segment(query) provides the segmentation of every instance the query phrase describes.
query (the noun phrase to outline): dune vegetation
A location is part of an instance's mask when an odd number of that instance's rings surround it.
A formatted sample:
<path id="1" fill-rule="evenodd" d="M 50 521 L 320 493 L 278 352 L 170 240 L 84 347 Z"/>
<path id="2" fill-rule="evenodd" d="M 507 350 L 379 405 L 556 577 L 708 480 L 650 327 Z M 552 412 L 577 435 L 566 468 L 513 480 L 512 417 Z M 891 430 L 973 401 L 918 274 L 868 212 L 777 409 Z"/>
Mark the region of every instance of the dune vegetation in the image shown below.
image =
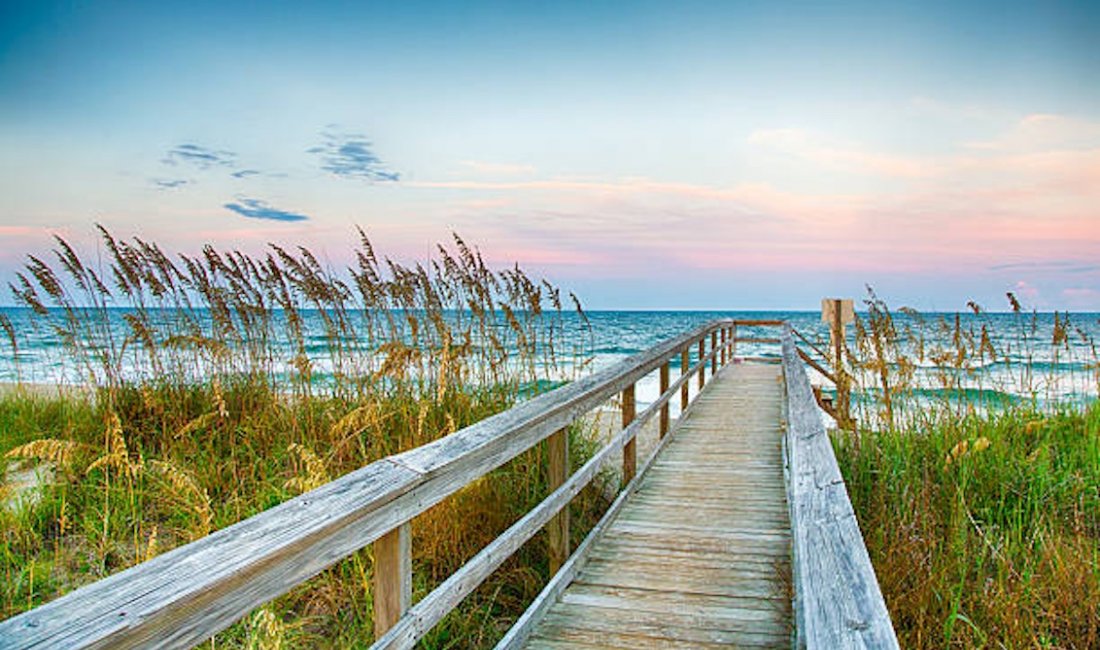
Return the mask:
<path id="1" fill-rule="evenodd" d="M 0 342 L 16 360 L 28 337 L 50 340 L 65 386 L 17 385 L 0 392 L 0 448 L 8 478 L 0 487 L 0 619 L 18 614 L 81 586 L 234 523 L 387 455 L 422 445 L 496 413 L 584 368 L 585 332 L 564 326 L 563 309 L 582 311 L 577 300 L 515 268 L 494 272 L 458 237 L 426 266 L 378 258 L 362 232 L 352 268 L 330 269 L 307 250 L 273 247 L 262 256 L 206 248 L 199 256 L 171 255 L 143 239 L 121 241 L 101 229 L 104 258 L 91 263 L 60 238 L 51 261 L 32 258 L 10 288 L 24 312 L 19 323 L 0 311 Z M 972 304 L 973 318 L 926 317 L 910 309 L 894 311 L 870 292 L 848 343 L 845 371 L 852 381 L 857 429 L 833 432 L 835 450 L 901 643 L 906 648 L 1100 647 L 1100 372 L 1095 343 L 1069 317 L 1057 314 L 1049 334 L 1009 295 L 1011 333 L 996 330 L 1006 323 Z M 545 451 L 539 445 L 413 520 L 414 593 L 424 595 L 546 495 Z M 365 647 L 373 636 L 370 547 L 256 611 L 211 641 L 211 647 Z M 421 642 L 431 648 L 489 648 L 547 580 L 546 540 L 539 535 Z M 579 540 L 608 503 L 599 480 L 572 503 L 573 535 Z M 1066 403 L 1052 391 L 1059 362 L 1074 365 L 1085 397 Z M 579 426 L 570 431 L 574 468 L 595 451 L 594 433 Z"/>
<path id="2" fill-rule="evenodd" d="M 10 289 L 31 315 L 20 327 L 0 314 L 12 352 L 18 354 L 22 334 L 45 333 L 57 341 L 57 363 L 73 376 L 74 387 L 15 386 L 0 395 L 0 450 L 9 469 L 0 519 L 0 618 L 8 617 L 252 515 L 387 455 L 424 444 L 514 405 L 516 399 L 557 383 L 584 348 L 560 339 L 562 307 L 560 290 L 514 269 L 490 271 L 476 251 L 457 238 L 428 268 L 378 258 L 363 235 L 354 267 L 336 270 L 323 266 L 309 250 L 273 248 L 261 257 L 207 247 L 199 257 L 171 256 L 149 241 L 122 241 L 100 230 L 108 260 L 90 263 L 59 238 L 52 263 L 33 257 Z M 418 517 L 413 522 L 414 596 L 429 591 L 546 495 L 543 447 L 537 446 Z M 257 611 L 210 642 L 213 647 L 361 647 L 372 638 L 371 553 L 369 546 Z M 484 647 L 501 635 L 503 621 L 518 615 L 547 579 L 546 540 L 537 536 L 424 640 L 427 647 Z M 598 484 L 573 501 L 574 535 L 583 535 L 607 501 Z M 573 463 L 583 463 L 592 447 L 588 431 L 572 429 Z"/>
<path id="3" fill-rule="evenodd" d="M 1088 369 L 1084 382 L 1100 382 L 1095 344 L 1067 315 L 1056 315 L 1048 340 L 1038 340 L 1034 315 L 1024 313 L 1010 293 L 1017 332 L 997 348 L 982 308 L 970 305 L 977 318 L 925 320 L 913 312 L 896 316 L 872 293 L 856 326 L 851 371 L 864 382 L 858 432 L 834 432 L 834 447 L 902 648 L 1094 648 L 1100 646 L 1100 405 L 1094 397 L 1071 404 L 1043 399 L 1044 388 L 1058 379 L 1036 359 L 1053 358 Z M 984 386 L 980 368 L 1011 355 L 1018 361 L 1008 370 L 1025 397 L 1007 400 L 998 386 Z M 931 358 L 935 368 L 919 382 L 915 370 Z"/>

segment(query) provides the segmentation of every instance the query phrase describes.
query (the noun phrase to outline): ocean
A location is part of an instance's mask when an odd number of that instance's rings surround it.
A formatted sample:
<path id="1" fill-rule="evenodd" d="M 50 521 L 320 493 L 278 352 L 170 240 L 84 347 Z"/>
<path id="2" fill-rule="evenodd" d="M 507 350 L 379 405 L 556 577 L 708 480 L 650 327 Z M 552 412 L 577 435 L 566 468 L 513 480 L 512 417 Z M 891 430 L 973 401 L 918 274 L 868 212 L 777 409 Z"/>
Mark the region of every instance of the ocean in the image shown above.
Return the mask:
<path id="1" fill-rule="evenodd" d="M 1066 315 L 1049 313 L 909 314 L 893 313 L 894 325 L 911 366 L 911 383 L 916 392 L 930 397 L 950 393 L 1036 399 L 1045 403 L 1086 402 L 1097 398 L 1098 377 L 1096 341 L 1100 339 L 1100 313 L 1078 313 Z M 583 318 L 574 311 L 553 315 L 558 354 L 567 361 L 556 369 L 558 380 L 603 368 L 704 323 L 717 318 L 786 320 L 808 339 L 828 350 L 828 329 L 817 311 L 588 311 Z M 15 348 L 5 332 L 0 332 L 0 383 L 24 382 L 39 384 L 80 384 L 87 378 L 88 370 L 77 365 L 65 342 L 26 308 L 0 308 L 12 325 L 15 336 Z M 306 351 L 316 364 L 315 381 L 331 379 L 323 321 L 317 312 L 303 311 Z M 738 345 L 737 356 L 779 357 L 777 345 L 749 343 Z M 123 342 L 127 335 L 126 308 L 111 309 L 110 335 Z M 955 350 L 961 345 L 973 351 L 982 348 L 981 333 L 984 328 L 992 356 L 971 354 L 961 365 L 953 355 L 933 353 Z M 638 383 L 638 400 L 643 405 L 658 396 L 655 373 Z M 288 341 L 270 340 L 275 363 L 289 363 L 294 352 Z M 857 369 L 857 381 L 869 395 L 877 389 L 876 373 Z M 741 328 L 739 336 L 776 336 L 776 328 Z M 848 345 L 855 350 L 859 347 L 854 326 L 848 326 Z M 811 380 L 818 385 L 829 383 L 811 370 Z M 672 360 L 674 377 L 679 372 L 679 359 Z M 1054 345 L 1058 328 L 1066 335 Z M 898 359 L 888 355 L 887 361 L 896 368 Z M 133 374 L 144 372 L 135 366 Z"/>

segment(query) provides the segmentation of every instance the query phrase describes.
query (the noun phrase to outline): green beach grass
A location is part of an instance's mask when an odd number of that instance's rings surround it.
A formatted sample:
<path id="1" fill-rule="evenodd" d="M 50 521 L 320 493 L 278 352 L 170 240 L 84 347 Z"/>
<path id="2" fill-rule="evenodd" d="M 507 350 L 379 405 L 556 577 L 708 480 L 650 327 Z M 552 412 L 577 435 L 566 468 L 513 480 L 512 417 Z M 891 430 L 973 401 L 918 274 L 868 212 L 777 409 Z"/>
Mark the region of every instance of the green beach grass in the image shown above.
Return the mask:
<path id="1" fill-rule="evenodd" d="M 431 269 L 378 259 L 364 236 L 356 267 L 337 273 L 322 266 L 309 251 L 275 249 L 264 258 L 207 249 L 201 257 L 172 259 L 148 241 L 121 242 L 101 231 L 112 262 L 103 274 L 58 239 L 57 270 L 35 258 L 12 290 L 36 316 L 33 326 L 48 329 L 64 342 L 64 361 L 88 379 L 85 388 L 9 386 L 0 395 L 0 452 L 8 469 L 0 515 L 0 618 L 6 618 L 255 514 L 385 456 L 425 444 L 507 408 L 541 386 L 553 386 L 559 357 L 556 324 L 562 308 L 558 290 L 515 269 L 494 273 L 459 238 Z M 536 446 L 413 520 L 414 597 L 428 592 L 547 495 L 543 446 Z M 366 647 L 372 637 L 371 550 L 364 549 L 253 613 L 211 641 L 211 647 Z M 490 647 L 545 583 L 548 569 L 544 535 L 523 547 L 424 640 L 425 647 Z M 578 542 L 608 503 L 599 480 L 575 499 L 571 510 Z M 572 461 L 577 468 L 594 452 L 593 432 L 579 425 L 570 430 Z M 308 317 L 323 320 L 325 339 L 310 338 L 301 322 Z M 129 305 L 121 332 L 111 306 Z M 13 349 L 20 344 L 10 323 L 5 323 Z M 330 375 L 321 378 L 317 358 L 325 361 Z"/>
<path id="2" fill-rule="evenodd" d="M 902 648 L 1094 648 L 1100 646 L 1100 403 L 1056 404 L 1030 398 L 1011 400 L 988 398 L 997 391 L 961 388 L 957 382 L 970 361 L 998 358 L 984 325 L 962 330 L 957 319 L 927 325 L 947 332 L 939 347 L 925 345 L 932 337 L 896 326 L 889 308 L 871 292 L 864 317 L 858 323 L 853 365 L 877 384 L 876 398 L 865 402 L 858 432 L 835 431 L 832 442 Z M 950 389 L 933 398 L 914 383 L 911 370 L 922 353 L 942 359 L 940 385 Z M 1010 341 L 1014 347 L 1049 345 L 1065 352 L 1071 320 L 1057 317 L 1050 342 Z M 1024 362 L 1019 375 L 1045 381 Z M 1008 298 L 1019 319 L 1028 319 L 1011 293 Z M 1094 345 L 1092 359 L 1082 360 L 1098 372 Z M 970 307 L 980 317 L 981 307 Z"/>
<path id="3" fill-rule="evenodd" d="M 493 273 L 460 238 L 429 269 L 378 259 L 364 236 L 353 268 L 333 272 L 306 250 L 274 249 L 264 258 L 207 249 L 202 256 L 171 258 L 149 241 L 120 242 L 102 230 L 107 268 L 89 266 L 61 239 L 54 266 L 33 258 L 13 288 L 17 299 L 35 313 L 34 327 L 47 329 L 65 344 L 58 353 L 85 381 L 84 388 L 9 386 L 0 392 L 0 450 L 8 469 L 0 512 L 0 617 L 4 619 L 271 507 L 382 457 L 421 445 L 508 408 L 533 390 L 554 384 L 564 356 L 576 356 L 579 345 L 562 337 L 560 291 L 515 269 Z M 999 356 L 981 322 L 964 330 L 957 319 L 930 323 L 937 337 L 897 325 L 885 303 L 871 294 L 858 321 L 849 360 L 860 389 L 858 432 L 835 432 L 834 446 L 903 648 L 1087 648 L 1100 646 L 1100 405 L 1059 405 L 1028 399 L 990 402 L 992 391 L 960 384 L 972 362 Z M 426 594 L 546 495 L 544 449 L 538 445 L 413 520 L 414 592 Z M 210 647 L 365 647 L 373 636 L 371 589 L 372 557 L 368 547 L 258 610 L 211 641 Z M 428 648 L 491 648 L 547 580 L 546 539 L 539 535 L 504 565 L 421 643 Z M 599 480 L 572 503 L 572 533 L 578 542 L 608 504 Z M 578 425 L 570 430 L 571 460 L 576 468 L 595 451 L 597 433 Z M 916 381 L 914 369 L 931 358 L 943 368 L 934 393 Z M 325 335 L 319 342 L 302 325 L 307 312 L 322 322 Z M 1070 328 L 1065 319 L 1049 344 L 1063 347 Z M 129 306 L 122 331 L 111 307 Z M 18 334 L 6 320 L 0 324 L 17 350 Z"/>

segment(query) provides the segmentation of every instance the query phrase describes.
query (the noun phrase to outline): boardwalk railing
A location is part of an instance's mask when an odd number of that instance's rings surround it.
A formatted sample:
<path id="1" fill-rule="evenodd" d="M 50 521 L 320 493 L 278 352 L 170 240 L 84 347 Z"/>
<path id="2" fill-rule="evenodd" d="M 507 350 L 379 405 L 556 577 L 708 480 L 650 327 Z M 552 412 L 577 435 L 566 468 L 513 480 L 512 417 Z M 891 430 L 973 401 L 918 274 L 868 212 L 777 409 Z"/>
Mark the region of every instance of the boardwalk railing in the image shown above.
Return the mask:
<path id="1" fill-rule="evenodd" d="M 794 610 L 797 648 L 819 649 L 872 648 L 898 648 L 898 643 L 845 486 L 801 359 L 804 354 L 795 346 L 789 326 L 782 337 L 783 368 L 786 388 L 785 411 L 787 429 L 784 440 L 789 509 L 792 528 L 792 571 L 795 590 Z"/>
<path id="2" fill-rule="evenodd" d="M 690 384 L 703 388 L 707 376 L 733 360 L 737 342 L 783 343 L 782 363 L 787 386 L 785 451 L 792 529 L 798 648 L 897 647 L 893 631 L 789 327 L 775 320 L 717 320 L 697 328 L 597 372 L 422 447 L 387 457 L 262 513 L 0 623 L 0 648 L 191 647 L 221 631 L 255 608 L 284 593 L 368 544 L 374 543 L 375 648 L 410 648 L 539 530 L 547 528 L 552 577 L 549 584 L 497 647 L 520 646 L 536 621 L 583 566 L 584 551 L 615 516 L 665 442 L 670 428 L 670 402 L 679 394 L 681 411 L 690 408 Z M 419 602 L 411 605 L 411 520 L 437 503 L 546 439 L 551 494 Z M 620 494 L 574 554 L 570 555 L 568 505 L 609 460 L 621 457 L 623 478 Z M 567 427 L 612 397 L 619 397 L 623 425 L 590 460 L 570 476 Z M 660 396 L 641 413 L 636 412 L 635 383 L 653 371 L 659 371 Z M 639 470 L 636 438 L 644 426 L 656 417 L 659 443 Z M 784 326 L 783 338 L 737 337 L 737 327 Z M 679 356 L 681 373 L 674 382 L 670 376 L 670 362 Z"/>
<path id="3" fill-rule="evenodd" d="M 737 325 L 780 324 L 776 321 L 715 320 L 594 374 L 537 397 L 427 445 L 380 460 L 264 512 L 0 623 L 0 648 L 189 647 L 206 640 L 257 607 L 286 592 L 368 544 L 374 543 L 375 647 L 406 648 L 413 645 L 535 533 L 548 526 L 552 569 L 562 566 L 569 556 L 568 504 L 608 460 L 621 454 L 624 484 L 628 491 L 637 472 L 636 435 L 655 416 L 662 439 L 669 430 L 669 402 L 679 393 L 681 410 L 687 408 L 692 377 L 701 390 L 708 375 L 733 359 Z M 551 494 L 418 603 L 411 605 L 411 521 L 419 514 L 543 440 L 548 440 Z M 621 396 L 622 428 L 578 471 L 569 476 L 566 427 L 614 396 Z M 638 379 L 659 370 L 661 396 L 641 413 L 636 413 L 634 386 Z M 670 359 L 680 356 L 681 376 L 671 382 Z M 690 351 L 697 350 L 695 365 L 689 367 Z"/>

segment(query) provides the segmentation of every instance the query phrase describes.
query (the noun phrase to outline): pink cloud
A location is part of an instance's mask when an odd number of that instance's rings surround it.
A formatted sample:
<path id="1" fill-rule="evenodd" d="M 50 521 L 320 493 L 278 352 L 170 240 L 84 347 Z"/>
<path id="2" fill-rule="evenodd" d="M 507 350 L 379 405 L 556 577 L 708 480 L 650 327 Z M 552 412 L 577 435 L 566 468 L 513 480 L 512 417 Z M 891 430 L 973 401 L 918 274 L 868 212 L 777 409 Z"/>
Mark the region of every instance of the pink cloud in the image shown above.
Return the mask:
<path id="1" fill-rule="evenodd" d="M 1025 308 L 1037 308 L 1047 304 L 1043 298 L 1042 293 L 1039 289 L 1030 283 L 1024 280 L 1018 280 L 1013 287 L 1013 293 L 1021 302 Z"/>
<path id="2" fill-rule="evenodd" d="M 1070 150 L 1100 146 L 1100 123 L 1064 115 L 1036 113 L 1022 117 L 1008 129 L 991 140 L 970 142 L 965 145 L 974 149 L 1009 152 L 1032 152 L 1042 150 Z"/>
<path id="3" fill-rule="evenodd" d="M 942 162 L 932 158 L 918 158 L 864 151 L 854 145 L 832 142 L 821 136 L 802 129 L 771 129 L 754 131 L 748 138 L 749 144 L 766 147 L 827 168 L 853 172 L 903 178 L 923 178 L 936 175 Z"/>

